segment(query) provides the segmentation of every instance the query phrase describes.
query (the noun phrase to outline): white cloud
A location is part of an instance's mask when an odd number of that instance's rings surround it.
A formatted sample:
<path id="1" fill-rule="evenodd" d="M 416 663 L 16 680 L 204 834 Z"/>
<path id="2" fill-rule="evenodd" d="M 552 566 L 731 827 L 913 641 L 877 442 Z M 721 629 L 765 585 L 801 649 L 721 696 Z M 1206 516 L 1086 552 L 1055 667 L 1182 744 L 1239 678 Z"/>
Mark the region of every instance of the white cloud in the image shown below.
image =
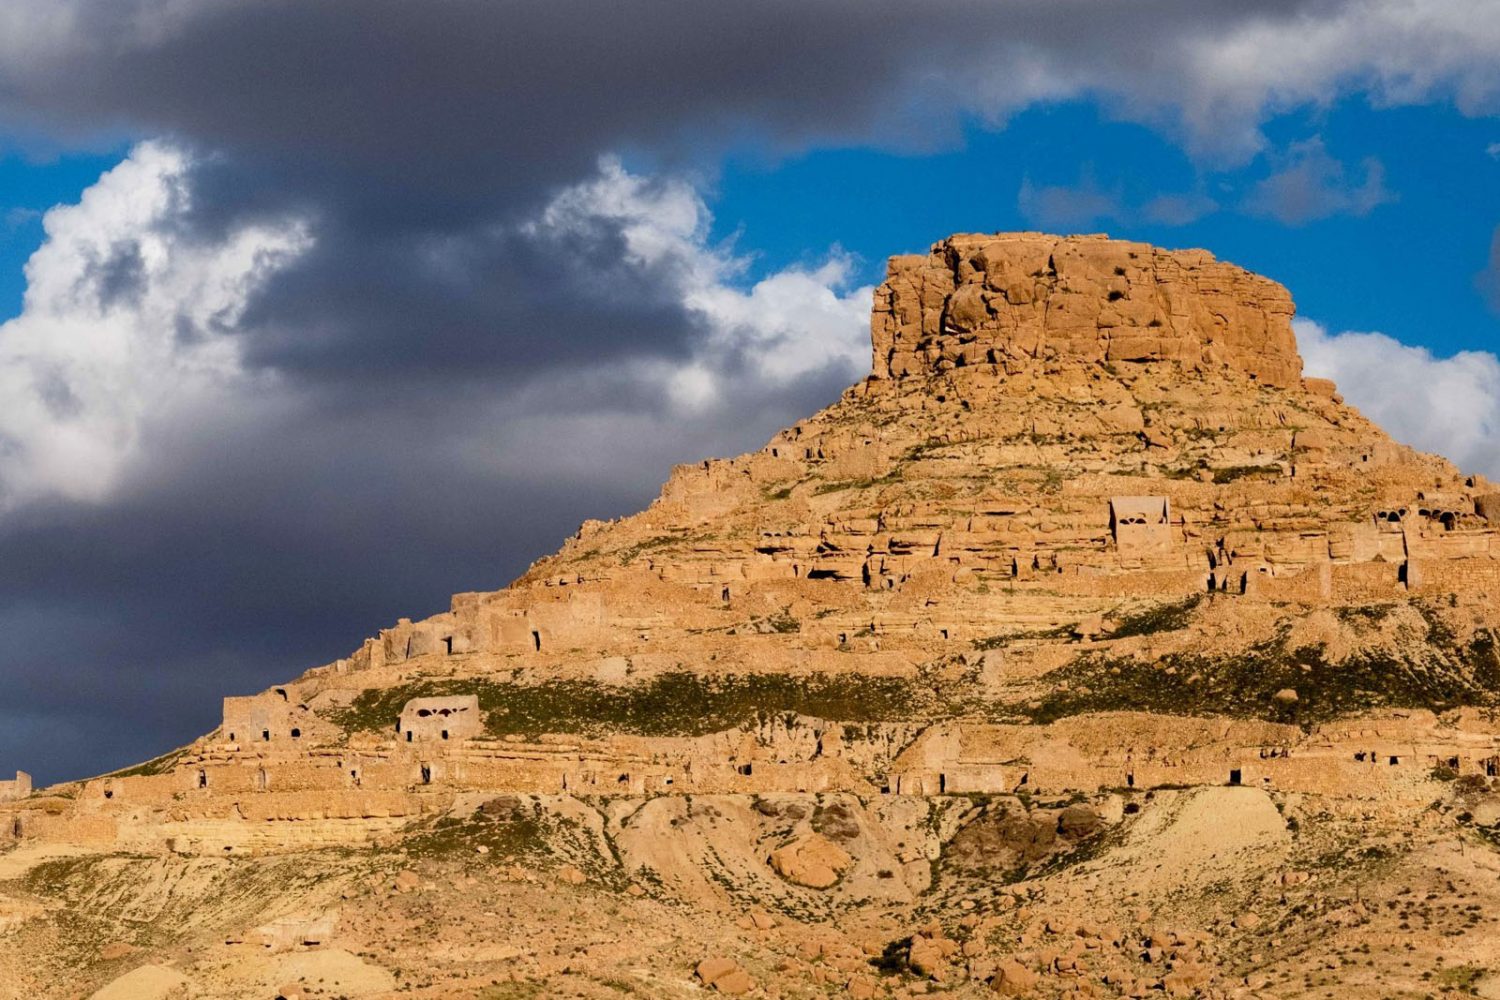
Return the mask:
<path id="1" fill-rule="evenodd" d="M 1491 142 L 1486 148 L 1486 154 L 1493 159 L 1500 160 L 1500 142 Z"/>
<path id="2" fill-rule="evenodd" d="M 1500 104 L 1500 23 L 1491 0 L 1349 0 L 1339 3 L 1309 5 L 1247 17 L 1228 31 L 1201 30 L 1190 36 L 1177 52 L 1166 55 L 1168 72 L 1153 74 L 1134 87 L 1126 79 L 1114 82 L 1123 94 L 1142 93 L 1165 106 L 1179 104 L 1188 127 L 1200 142 L 1252 151 L 1265 144 L 1255 125 L 1267 115 L 1308 103 L 1326 106 L 1343 94 L 1363 91 L 1376 105 L 1409 105 L 1449 98 L 1467 115 L 1493 113 Z"/>
<path id="3" fill-rule="evenodd" d="M 78 204 L 54 208 L 44 216 L 45 242 L 27 262 L 23 312 L 0 329 L 0 509 L 43 495 L 95 501 L 110 491 L 158 421 L 168 426 L 214 406 L 215 392 L 244 378 L 233 333 L 251 296 L 265 278 L 309 246 L 307 230 L 296 221 L 240 227 L 216 241 L 194 240 L 181 225 L 191 207 L 181 182 L 189 163 L 183 153 L 161 143 L 144 143 L 85 192 Z"/>
<path id="4" fill-rule="evenodd" d="M 42 496 L 101 503 L 169 458 L 172 450 L 199 451 L 220 436 L 283 423 L 303 405 L 274 371 L 250 370 L 242 361 L 240 326 L 247 305 L 262 282 L 313 244 L 311 225 L 299 220 L 241 227 L 211 242 L 192 234 L 186 155 L 164 144 L 146 142 L 84 192 L 79 204 L 54 208 L 45 216 L 46 241 L 28 263 L 23 312 L 0 328 L 0 511 Z M 605 159 L 594 179 L 563 191 L 521 232 L 535 240 L 585 240 L 604 223 L 622 239 L 623 265 L 647 273 L 698 323 L 685 357 L 673 360 L 627 360 L 550 375 L 492 398 L 472 426 L 452 428 L 452 447 L 490 449 L 486 462 L 525 463 L 529 474 L 590 453 L 594 476 L 639 475 L 642 448 L 656 457 L 740 439 L 739 430 L 801 415 L 778 412 L 775 398 L 809 377 L 849 383 L 868 370 L 870 287 L 851 288 L 852 260 L 834 250 L 817 266 L 787 268 L 746 284 L 751 260 L 709 239 L 711 213 L 692 185 L 681 179 L 660 180 L 630 174 L 614 159 Z M 750 397 L 760 420 L 738 424 L 733 411 Z M 554 399 L 562 391 L 575 401 L 565 419 L 559 418 Z"/>
<path id="5" fill-rule="evenodd" d="M 850 288 L 853 260 L 835 250 L 816 267 L 790 267 L 766 276 L 746 289 L 737 281 L 750 269 L 750 259 L 735 254 L 731 246 L 710 243 L 711 212 L 693 187 L 683 180 L 657 181 L 628 173 L 616 159 L 604 158 L 597 178 L 560 193 L 529 229 L 534 236 L 585 234 L 596 219 L 620 225 L 628 263 L 662 272 L 685 309 L 701 322 L 701 335 L 693 344 L 692 358 L 680 365 L 639 370 L 643 377 L 662 380 L 672 402 L 689 411 L 700 411 L 723 398 L 723 379 L 750 376 L 774 388 L 831 368 L 852 380 L 868 369 L 871 286 Z"/>
<path id="6" fill-rule="evenodd" d="M 1301 319 L 1293 321 L 1309 375 L 1336 380 L 1346 399 L 1399 440 L 1423 450 L 1446 456 L 1466 470 L 1500 479 L 1500 358 L 1487 351 L 1466 351 L 1441 359 L 1425 348 L 1407 345 L 1381 333 L 1346 332 L 1332 335 L 1316 322 Z"/>

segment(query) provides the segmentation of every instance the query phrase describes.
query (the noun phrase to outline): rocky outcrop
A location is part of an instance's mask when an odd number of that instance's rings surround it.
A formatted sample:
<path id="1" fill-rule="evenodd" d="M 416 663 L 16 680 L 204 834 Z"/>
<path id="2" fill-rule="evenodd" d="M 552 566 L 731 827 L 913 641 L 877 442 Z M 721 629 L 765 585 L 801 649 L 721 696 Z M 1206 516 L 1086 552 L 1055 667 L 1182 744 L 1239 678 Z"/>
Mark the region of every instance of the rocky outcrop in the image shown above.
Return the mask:
<path id="1" fill-rule="evenodd" d="M 770 855 L 769 863 L 776 872 L 790 882 L 811 888 L 824 889 L 835 885 L 843 872 L 852 863 L 849 854 L 823 835 L 814 833 L 797 839 L 779 848 Z"/>
<path id="2" fill-rule="evenodd" d="M 886 281 L 876 292 L 872 319 L 873 371 L 884 378 L 923 375 L 969 365 L 1000 364 L 1020 359 L 1071 357 L 1103 362 L 1175 361 L 1194 368 L 1235 367 L 1273 385 L 1295 385 L 1302 368 L 1290 322 L 1295 307 L 1283 286 L 1217 259 L 1203 250 L 1167 251 L 1146 244 L 1089 236 L 1058 237 L 1035 233 L 992 235 L 956 235 L 934 245 L 929 254 L 892 257 Z"/>

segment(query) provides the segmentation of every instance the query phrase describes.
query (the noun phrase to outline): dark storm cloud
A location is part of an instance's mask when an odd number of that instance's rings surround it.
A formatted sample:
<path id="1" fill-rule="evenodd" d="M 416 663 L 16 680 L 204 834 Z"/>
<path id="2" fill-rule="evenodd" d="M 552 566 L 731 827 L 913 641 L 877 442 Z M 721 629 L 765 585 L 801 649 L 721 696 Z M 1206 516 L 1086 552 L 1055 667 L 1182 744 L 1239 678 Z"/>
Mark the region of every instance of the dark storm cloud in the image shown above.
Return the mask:
<path id="1" fill-rule="evenodd" d="M 1261 0 L 1229 7 L 1182 0 L 1127 3 L 861 0 L 769 0 L 757 3 L 440 0 L 206 0 L 168 5 L 155 0 L 30 0 L 11 15 L 12 50 L 0 49 L 0 119 L 58 133 L 164 135 L 203 154 L 192 176 L 193 224 L 210 227 L 261 214 L 295 214 L 316 220 L 317 248 L 265 290 L 248 322 L 251 362 L 328 378 L 520 374 L 597 352 L 680 352 L 687 330 L 650 278 L 619 273 L 608 232 L 573 247 L 518 246 L 512 228 L 560 188 L 590 176 L 601 153 L 624 150 L 656 164 L 711 166 L 715 152 L 748 141 L 788 150 L 816 143 L 921 143 L 950 137 L 964 116 L 999 117 L 1032 101 L 1091 92 L 1125 113 L 1201 133 L 1212 119 L 1231 148 L 1255 129 L 1262 92 L 1296 82 L 1262 79 L 1230 64 L 1206 67 L 1199 48 L 1248 25 L 1286 29 L 1303 19 L 1338 18 L 1357 5 L 1326 0 Z M 1321 97 L 1315 77 L 1304 99 Z"/>
<path id="2" fill-rule="evenodd" d="M 404 616 L 419 617 L 445 610 L 452 592 L 497 589 L 558 544 L 586 518 L 615 516 L 645 505 L 674 462 L 758 446 L 793 413 L 810 412 L 834 399 L 848 375 L 835 371 L 801 379 L 773 393 L 730 394 L 721 416 L 682 428 L 631 383 L 601 375 L 561 376 L 544 396 L 519 406 L 472 388 L 391 401 L 325 392 L 264 421 L 194 442 L 191 453 L 156 461 L 107 505 L 40 503 L 0 519 L 0 676 L 0 766 L 20 766 L 47 781 L 106 771 L 156 755 L 215 728 L 223 695 L 252 692 L 353 651 L 364 637 Z M 582 434 L 555 429 L 555 422 L 576 415 L 582 409 L 625 427 Z M 537 429 L 515 434 L 506 429 L 523 417 Z"/>

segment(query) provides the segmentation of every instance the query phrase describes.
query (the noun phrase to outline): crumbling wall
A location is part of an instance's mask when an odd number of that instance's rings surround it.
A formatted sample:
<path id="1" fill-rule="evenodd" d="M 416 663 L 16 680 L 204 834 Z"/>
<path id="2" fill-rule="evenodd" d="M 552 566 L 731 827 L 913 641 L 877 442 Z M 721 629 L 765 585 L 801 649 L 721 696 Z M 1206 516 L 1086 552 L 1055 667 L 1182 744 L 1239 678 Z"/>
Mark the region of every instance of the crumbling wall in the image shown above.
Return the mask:
<path id="1" fill-rule="evenodd" d="M 242 746 L 273 743 L 308 744 L 316 738 L 329 735 L 329 729 L 306 704 L 298 700 L 299 694 L 295 687 L 287 686 L 252 696 L 233 696 L 224 698 L 221 734 L 226 742 Z"/>
<path id="2" fill-rule="evenodd" d="M 29 797 L 32 791 L 32 781 L 30 775 L 18 770 L 13 780 L 0 781 L 0 802 L 15 801 Z"/>
<path id="3" fill-rule="evenodd" d="M 480 735 L 485 727 L 476 695 L 456 695 L 412 699 L 403 708 L 396 727 L 399 738 L 407 742 L 461 740 Z"/>

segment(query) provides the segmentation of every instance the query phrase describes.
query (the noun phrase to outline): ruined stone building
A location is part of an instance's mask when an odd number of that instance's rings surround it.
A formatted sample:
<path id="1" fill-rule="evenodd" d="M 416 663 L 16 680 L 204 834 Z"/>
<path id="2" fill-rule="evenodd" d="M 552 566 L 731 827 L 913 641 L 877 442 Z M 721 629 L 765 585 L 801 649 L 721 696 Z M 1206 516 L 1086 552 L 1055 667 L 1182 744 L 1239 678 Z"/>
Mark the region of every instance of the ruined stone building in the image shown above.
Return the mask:
<path id="1" fill-rule="evenodd" d="M 0 787 L 12 823 L 0 830 L 219 853 L 373 837 L 440 809 L 465 789 L 599 795 L 853 791 L 878 797 L 1234 783 L 1333 794 L 1419 797 L 1432 767 L 1487 775 L 1500 754 L 1496 728 L 1479 715 L 1500 676 L 1500 487 L 1396 443 L 1342 400 L 1332 383 L 1303 377 L 1285 288 L 1198 251 L 1173 252 L 1123 240 L 1021 234 L 952 236 L 924 254 L 893 258 L 872 310 L 872 373 L 830 407 L 778 433 L 756 453 L 678 467 L 648 509 L 619 521 L 592 521 L 505 589 L 455 595 L 447 612 L 382 628 L 342 659 L 260 694 L 225 698 L 222 726 L 161 764 L 32 795 L 24 774 Z M 1439 680 L 1442 696 L 1400 684 L 1417 675 Z"/>

